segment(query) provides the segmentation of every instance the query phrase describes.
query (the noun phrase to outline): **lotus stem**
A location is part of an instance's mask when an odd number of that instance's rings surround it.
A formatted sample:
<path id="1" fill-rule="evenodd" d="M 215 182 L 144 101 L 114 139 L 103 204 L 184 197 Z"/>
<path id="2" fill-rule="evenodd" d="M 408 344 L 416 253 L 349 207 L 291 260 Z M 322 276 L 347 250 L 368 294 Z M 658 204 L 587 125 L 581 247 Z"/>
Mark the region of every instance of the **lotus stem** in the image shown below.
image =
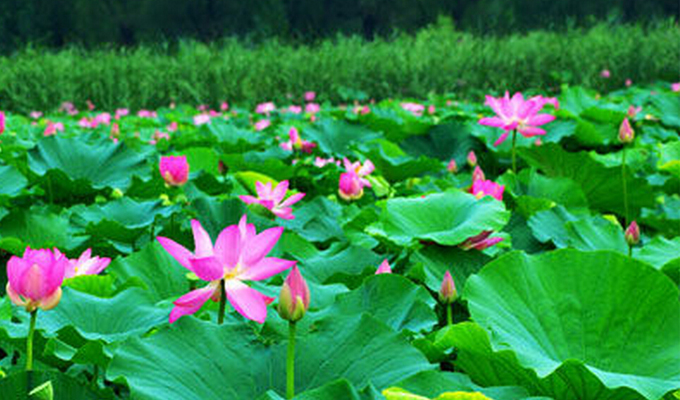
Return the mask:
<path id="1" fill-rule="evenodd" d="M 286 371 L 287 377 L 286 381 L 287 383 L 287 389 L 286 391 L 287 395 L 287 399 L 293 399 L 295 394 L 294 364 L 295 354 L 295 346 L 296 324 L 295 322 L 289 322 L 289 338 L 287 352 Z"/>
<path id="2" fill-rule="evenodd" d="M 221 281 L 220 279 L 220 299 L 218 317 L 218 325 L 222 325 L 224 321 L 225 312 L 226 306 L 226 301 L 225 282 L 223 278 Z"/>
<path id="3" fill-rule="evenodd" d="M 628 198 L 627 193 L 627 183 L 625 170 L 626 166 L 626 146 L 624 145 L 622 153 L 621 173 L 622 177 L 623 203 L 624 201 L 624 226 L 628 226 L 629 220 Z"/>
<path id="4" fill-rule="evenodd" d="M 513 175 L 517 176 L 516 159 L 516 148 L 517 130 L 513 130 L 512 149 L 512 167 Z"/>
<path id="5" fill-rule="evenodd" d="M 31 316 L 29 330 L 27 338 L 27 344 L 26 348 L 27 353 L 26 368 L 26 372 L 32 371 L 33 367 L 33 340 L 36 322 L 37 316 L 37 309 L 30 312 Z"/>
<path id="6" fill-rule="evenodd" d="M 452 313 L 453 303 L 446 305 L 446 311 L 447 325 L 449 326 L 453 324 L 452 315 Z"/>

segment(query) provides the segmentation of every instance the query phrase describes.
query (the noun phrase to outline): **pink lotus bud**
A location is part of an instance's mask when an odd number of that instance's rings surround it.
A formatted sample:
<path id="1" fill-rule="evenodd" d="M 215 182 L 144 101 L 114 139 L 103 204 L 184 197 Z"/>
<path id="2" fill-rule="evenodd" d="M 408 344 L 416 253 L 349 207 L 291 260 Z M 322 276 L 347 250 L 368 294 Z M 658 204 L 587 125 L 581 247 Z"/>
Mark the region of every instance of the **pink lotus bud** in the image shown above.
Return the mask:
<path id="1" fill-rule="evenodd" d="M 436 112 L 436 107 L 433 105 L 429 105 L 428 108 L 428 114 L 432 115 L 433 114 Z"/>
<path id="2" fill-rule="evenodd" d="M 348 201 L 360 199 L 364 194 L 362 182 L 360 177 L 354 172 L 345 172 L 340 175 L 339 184 L 339 194 L 343 199 Z"/>
<path id="3" fill-rule="evenodd" d="M 219 160 L 218 165 L 218 172 L 222 175 L 226 175 L 229 169 L 227 165 L 223 160 Z"/>
<path id="4" fill-rule="evenodd" d="M 485 180 L 485 174 L 481 168 L 482 167 L 476 166 L 473 172 L 472 177 L 472 182 L 481 181 Z"/>
<path id="5" fill-rule="evenodd" d="M 391 274 L 392 270 L 390 265 L 387 259 L 385 259 L 380 265 L 377 269 L 375 273 L 376 275 L 381 274 Z"/>
<path id="6" fill-rule="evenodd" d="M 86 101 L 88 109 L 91 111 L 93 111 L 95 108 L 95 106 L 93 102 L 92 103 L 89 99 Z"/>
<path id="7" fill-rule="evenodd" d="M 221 111 L 227 111 L 229 109 L 229 105 L 228 102 L 224 101 L 226 102 L 221 103 L 220 108 Z"/>
<path id="8" fill-rule="evenodd" d="M 626 87 L 630 87 L 632 84 L 632 80 L 630 79 L 626 79 L 625 81 L 625 85 Z"/>
<path id="9" fill-rule="evenodd" d="M 628 119 L 629 118 L 624 118 L 619 130 L 619 138 L 620 142 L 625 144 L 633 142 L 634 138 L 634 131 Z"/>
<path id="10" fill-rule="evenodd" d="M 166 157 L 162 157 L 159 166 L 160 172 L 166 183 L 171 186 L 182 186 L 187 182 L 189 173 L 189 165 L 186 156 L 168 156 Z"/>
<path id="11" fill-rule="evenodd" d="M 4 112 L 0 112 L 0 134 L 2 134 L 4 132 L 5 128 L 5 116 Z"/>
<path id="12" fill-rule="evenodd" d="M 632 119 L 633 118 L 635 118 L 638 113 L 641 112 L 642 108 L 643 107 L 635 107 L 634 105 L 630 105 L 627 112 L 627 116 Z"/>
<path id="13" fill-rule="evenodd" d="M 627 243 L 632 246 L 638 243 L 639 243 L 640 237 L 640 230 L 638 224 L 634 221 L 633 220 L 625 231 L 624 236 Z"/>
<path id="14" fill-rule="evenodd" d="M 456 300 L 458 296 L 454 281 L 449 271 L 447 270 L 444 277 L 440 288 L 439 295 L 439 299 L 441 303 L 446 304 L 451 304 Z"/>
<path id="15" fill-rule="evenodd" d="M 607 69 L 605 69 L 601 71 L 600 75 L 601 77 L 606 79 L 610 78 L 611 74 L 611 72 Z"/>
<path id="16" fill-rule="evenodd" d="M 306 93 L 305 91 L 304 97 L 305 101 L 310 102 L 314 101 L 316 97 L 316 93 L 313 91 L 307 91 Z"/>
<path id="17" fill-rule="evenodd" d="M 447 166 L 447 170 L 451 173 L 456 173 L 457 171 L 457 165 L 454 159 L 451 159 Z"/>
<path id="18" fill-rule="evenodd" d="M 299 320 L 304 316 L 310 305 L 310 292 L 306 282 L 295 265 L 285 280 L 280 292 L 279 301 L 277 310 L 282 319 L 287 320 L 291 322 L 295 322 Z"/>
<path id="19" fill-rule="evenodd" d="M 47 249 L 33 250 L 27 247 L 22 258 L 12 256 L 7 264 L 8 283 L 6 289 L 8 295 L 14 304 L 25 307 L 27 311 L 32 312 L 38 307 L 44 310 L 53 309 L 59 302 L 62 294 L 61 287 L 66 270 L 69 266 L 69 260 L 58 252 Z"/>
<path id="20" fill-rule="evenodd" d="M 474 151 L 470 151 L 468 154 L 467 158 L 467 162 L 470 167 L 475 167 L 477 164 L 477 159 L 476 155 Z"/>

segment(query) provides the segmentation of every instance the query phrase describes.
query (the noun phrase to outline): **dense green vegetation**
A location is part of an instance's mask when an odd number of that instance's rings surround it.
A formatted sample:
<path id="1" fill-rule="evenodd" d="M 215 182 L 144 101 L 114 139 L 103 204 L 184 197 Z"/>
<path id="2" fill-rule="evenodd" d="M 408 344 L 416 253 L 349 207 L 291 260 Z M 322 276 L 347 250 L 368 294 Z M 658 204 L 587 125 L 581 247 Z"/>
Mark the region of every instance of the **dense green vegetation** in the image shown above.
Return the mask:
<path id="1" fill-rule="evenodd" d="M 9 57 L 0 58 L 0 109 L 28 112 L 56 108 L 62 101 L 72 101 L 82 107 L 88 99 L 104 110 L 117 107 L 154 108 L 167 105 L 169 101 L 217 104 L 224 100 L 249 104 L 264 100 L 282 101 L 288 94 L 314 90 L 322 94 L 320 100 L 341 101 L 379 99 L 391 97 L 426 97 L 432 93 L 453 93 L 458 96 L 480 96 L 486 91 L 518 90 L 530 87 L 554 94 L 564 82 L 569 85 L 586 85 L 603 91 L 622 87 L 627 78 L 638 84 L 657 80 L 674 81 L 678 80 L 680 53 L 680 28 L 670 23 L 653 27 L 600 25 L 588 30 L 572 30 L 562 33 L 540 31 L 497 38 L 482 37 L 453 30 L 450 24 L 440 21 L 439 25 L 421 31 L 415 35 L 401 35 L 391 40 L 366 41 L 357 37 L 323 41 L 315 45 L 293 46 L 272 39 L 255 46 L 232 40 L 206 45 L 196 42 L 183 42 L 177 46 L 142 46 L 121 50 L 103 49 L 87 51 L 77 47 L 51 52 L 27 48 Z M 603 79 L 599 73 L 604 69 L 611 70 L 611 78 Z"/>

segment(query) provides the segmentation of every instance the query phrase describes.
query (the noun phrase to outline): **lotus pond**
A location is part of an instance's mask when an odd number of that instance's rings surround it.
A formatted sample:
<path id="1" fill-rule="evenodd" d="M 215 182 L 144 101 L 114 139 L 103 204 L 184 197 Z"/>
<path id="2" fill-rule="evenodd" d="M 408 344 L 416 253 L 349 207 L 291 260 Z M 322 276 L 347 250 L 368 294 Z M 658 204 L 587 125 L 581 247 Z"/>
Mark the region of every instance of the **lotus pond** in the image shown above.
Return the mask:
<path id="1" fill-rule="evenodd" d="M 6 292 L 0 299 L 0 399 L 126 399 L 155 400 L 294 399 L 393 400 L 461 399 L 650 400 L 675 398 L 680 383 L 680 84 L 661 83 L 600 94 L 583 87 L 564 87 L 556 98 L 530 92 L 465 101 L 451 96 L 344 104 L 316 103 L 312 92 L 284 104 L 262 103 L 255 110 L 224 103 L 215 107 L 172 104 L 157 110 L 98 110 L 94 104 L 64 104 L 58 111 L 0 115 L 0 255 Z"/>

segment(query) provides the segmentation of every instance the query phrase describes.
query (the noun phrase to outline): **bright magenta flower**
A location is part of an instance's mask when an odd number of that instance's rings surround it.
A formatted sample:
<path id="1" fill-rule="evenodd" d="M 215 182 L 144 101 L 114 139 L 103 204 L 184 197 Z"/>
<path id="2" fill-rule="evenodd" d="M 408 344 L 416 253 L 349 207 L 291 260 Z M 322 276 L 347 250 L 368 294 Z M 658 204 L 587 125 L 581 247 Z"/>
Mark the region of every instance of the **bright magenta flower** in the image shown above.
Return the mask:
<path id="1" fill-rule="evenodd" d="M 375 273 L 376 275 L 381 274 L 391 274 L 392 270 L 390 265 L 387 259 L 384 259 L 383 261 L 377 269 Z"/>
<path id="2" fill-rule="evenodd" d="M 48 123 L 43 133 L 45 137 L 49 136 L 56 135 L 57 132 L 65 130 L 64 129 L 63 123 L 59 122 L 53 123 L 55 122 L 48 121 Z"/>
<path id="3" fill-rule="evenodd" d="M 67 258 L 57 251 L 46 249 L 34 250 L 27 247 L 22 258 L 12 256 L 7 264 L 8 283 L 6 289 L 8 295 L 14 304 L 25 307 L 27 311 L 32 312 L 38 307 L 44 310 L 53 309 L 59 302 L 62 294 L 61 287 L 69 262 Z"/>
<path id="4" fill-rule="evenodd" d="M 5 128 L 5 113 L 0 111 L 0 134 L 1 134 L 4 132 Z"/>
<path id="5" fill-rule="evenodd" d="M 636 221 L 632 221 L 625 231 L 624 236 L 627 243 L 632 246 L 638 243 L 640 239 L 640 229 Z"/>
<path id="6" fill-rule="evenodd" d="M 88 249 L 82 253 L 78 259 L 68 259 L 68 265 L 65 272 L 65 278 L 71 278 L 75 276 L 92 275 L 96 275 L 103 271 L 111 262 L 110 258 L 96 256 L 91 258 L 91 249 Z M 60 251 L 55 248 L 55 254 L 61 255 Z"/>
<path id="7" fill-rule="evenodd" d="M 159 168 L 161 175 L 167 184 L 171 186 L 182 186 L 187 182 L 189 173 L 189 165 L 186 156 L 167 156 L 161 158 Z"/>
<path id="8" fill-rule="evenodd" d="M 305 195 L 305 193 L 297 193 L 292 195 L 285 200 L 284 199 L 289 186 L 289 180 L 281 181 L 274 189 L 271 182 L 264 184 L 258 181 L 256 185 L 257 198 L 249 195 L 242 195 L 238 197 L 247 204 L 251 204 L 255 203 L 263 206 L 269 210 L 279 218 L 291 220 L 295 218 L 292 214 L 292 210 L 291 206 L 301 200 Z"/>
<path id="9" fill-rule="evenodd" d="M 488 237 L 494 232 L 490 231 L 485 231 L 477 235 L 469 238 L 459 246 L 465 250 L 473 249 L 479 250 L 483 250 L 496 244 L 504 240 L 500 237 Z"/>
<path id="10" fill-rule="evenodd" d="M 618 139 L 622 143 L 629 143 L 633 142 L 635 135 L 634 131 L 632 127 L 628 118 L 624 118 L 620 126 Z"/>
<path id="11" fill-rule="evenodd" d="M 294 322 L 298 321 L 304 316 L 310 305 L 310 291 L 306 282 L 295 265 L 285 280 L 281 290 L 277 310 L 282 319 Z"/>
<path id="12" fill-rule="evenodd" d="M 280 146 L 285 150 L 290 151 L 297 150 L 302 151 L 306 153 L 311 153 L 316 146 L 316 144 L 312 142 L 304 140 L 300 137 L 298 130 L 293 126 L 289 131 L 289 141 L 280 143 Z"/>
<path id="13" fill-rule="evenodd" d="M 523 94 L 518 92 L 510 98 L 508 91 L 505 96 L 500 98 L 496 98 L 487 95 L 485 104 L 491 108 L 497 115 L 494 117 L 486 117 L 479 120 L 479 124 L 487 126 L 502 128 L 504 132 L 494 144 L 495 147 L 502 143 L 508 136 L 510 131 L 517 130 L 523 137 L 530 137 L 538 135 L 545 135 L 546 131 L 537 127 L 549 123 L 555 119 L 554 115 L 546 114 L 537 114 L 545 105 L 550 103 L 557 108 L 558 104 L 557 100 L 553 98 L 545 98 L 541 96 L 535 96 L 525 101 Z"/>
<path id="14" fill-rule="evenodd" d="M 244 282 L 264 280 L 294 266 L 296 262 L 266 256 L 276 244 L 283 231 L 282 227 L 271 228 L 257 234 L 254 224 L 248 224 L 244 214 L 238 225 L 232 225 L 224 229 L 219 235 L 214 246 L 209 235 L 196 219 L 191 222 L 194 237 L 195 249 L 193 253 L 170 239 L 163 237 L 157 238 L 161 245 L 183 266 L 195 274 L 199 279 L 209 282 L 207 286 L 192 291 L 177 299 L 168 321 L 172 323 L 182 316 L 196 313 L 209 298 L 218 299 L 223 295 L 220 291 L 220 281 L 224 280 L 227 299 L 237 312 L 246 318 L 263 324 L 267 315 L 267 304 L 274 300 L 247 286 Z"/>
<path id="15" fill-rule="evenodd" d="M 359 161 L 351 163 L 347 158 L 343 159 L 344 166 L 347 172 L 341 174 L 339 182 L 339 195 L 346 200 L 355 200 L 361 198 L 363 195 L 363 187 L 371 187 L 370 182 L 366 179 L 364 177 L 370 174 L 375 168 L 373 164 L 370 160 L 366 160 L 363 165 Z"/>
<path id="16" fill-rule="evenodd" d="M 503 199 L 504 185 L 500 185 L 490 180 L 475 180 L 470 190 L 470 194 L 471 192 L 478 200 L 485 196 L 491 196 L 500 201 Z"/>
<path id="17" fill-rule="evenodd" d="M 440 302 L 444 304 L 451 304 L 456 300 L 457 296 L 457 291 L 452 277 L 449 271 L 447 270 L 443 279 L 442 282 L 439 293 L 438 292 Z"/>

